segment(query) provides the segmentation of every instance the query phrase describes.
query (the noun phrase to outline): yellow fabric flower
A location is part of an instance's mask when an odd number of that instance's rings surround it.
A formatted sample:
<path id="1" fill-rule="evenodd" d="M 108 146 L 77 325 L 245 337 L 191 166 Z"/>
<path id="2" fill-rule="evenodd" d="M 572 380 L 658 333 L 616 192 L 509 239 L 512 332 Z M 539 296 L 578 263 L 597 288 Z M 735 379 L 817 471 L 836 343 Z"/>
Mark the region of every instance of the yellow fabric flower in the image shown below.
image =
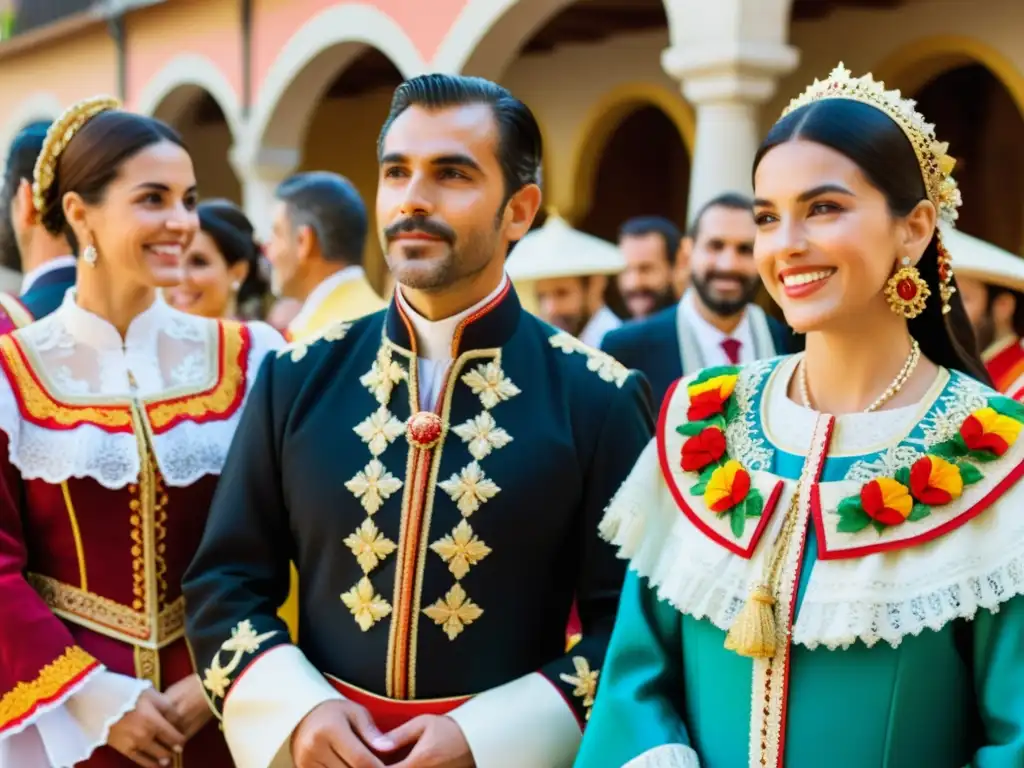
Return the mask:
<path id="1" fill-rule="evenodd" d="M 728 461 L 722 466 L 714 470 L 709 479 L 704 492 L 704 502 L 709 509 L 717 513 L 721 513 L 733 508 L 745 499 L 750 489 L 750 476 L 740 463 L 734 459 Z"/>

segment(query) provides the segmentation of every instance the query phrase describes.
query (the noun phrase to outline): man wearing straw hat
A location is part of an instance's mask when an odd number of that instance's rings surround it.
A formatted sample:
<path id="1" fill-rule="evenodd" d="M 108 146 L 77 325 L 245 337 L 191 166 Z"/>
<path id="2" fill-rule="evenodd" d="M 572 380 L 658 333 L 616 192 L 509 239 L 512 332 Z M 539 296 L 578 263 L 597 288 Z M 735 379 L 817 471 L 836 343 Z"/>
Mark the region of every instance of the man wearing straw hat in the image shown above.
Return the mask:
<path id="1" fill-rule="evenodd" d="M 531 232 L 516 245 L 508 261 L 508 274 L 523 296 L 524 304 L 547 322 L 575 336 L 591 347 L 599 347 L 606 333 L 620 326 L 622 322 L 606 305 L 603 298 L 608 276 L 617 274 L 625 268 L 625 261 L 618 249 L 610 243 L 574 229 L 555 213 L 550 213 L 544 226 Z M 528 306 L 532 299 L 536 306 Z"/>
<path id="2" fill-rule="evenodd" d="M 957 230 L 950 229 L 943 232 L 965 308 L 974 328 L 982 358 L 997 390 L 1020 401 L 1024 400 L 1024 269 L 1024 259 Z"/>

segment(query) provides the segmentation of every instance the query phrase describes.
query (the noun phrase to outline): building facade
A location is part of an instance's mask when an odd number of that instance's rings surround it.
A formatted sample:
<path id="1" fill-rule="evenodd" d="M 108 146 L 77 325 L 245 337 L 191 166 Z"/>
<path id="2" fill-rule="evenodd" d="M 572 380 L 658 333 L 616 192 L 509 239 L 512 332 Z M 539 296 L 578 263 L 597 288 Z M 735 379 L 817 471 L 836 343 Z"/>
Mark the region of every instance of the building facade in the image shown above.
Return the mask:
<path id="1" fill-rule="evenodd" d="M 1024 4 L 1016 0 L 510 0 L 362 0 L 0 0 L 0 153 L 22 126 L 34 119 L 52 118 L 78 98 L 104 92 L 119 96 L 129 108 L 164 119 L 179 128 L 191 147 L 203 195 L 229 197 L 243 204 L 259 230 L 267 232 L 275 185 L 295 170 L 330 169 L 350 177 L 372 205 L 376 183 L 376 140 L 393 88 L 405 77 L 431 70 L 475 74 L 504 83 L 532 107 L 547 141 L 544 180 L 546 203 L 576 227 L 612 239 L 621 220 L 643 212 L 666 215 L 682 224 L 703 201 L 725 189 L 750 189 L 750 162 L 759 140 L 790 98 L 841 60 L 857 74 L 868 71 L 915 98 L 959 159 L 958 175 L 965 199 L 962 229 L 1014 252 L 1024 252 L 1024 48 L 1019 43 L 1024 23 Z M 378 284 L 385 278 L 378 245 L 372 243 L 366 257 L 369 274 Z"/>

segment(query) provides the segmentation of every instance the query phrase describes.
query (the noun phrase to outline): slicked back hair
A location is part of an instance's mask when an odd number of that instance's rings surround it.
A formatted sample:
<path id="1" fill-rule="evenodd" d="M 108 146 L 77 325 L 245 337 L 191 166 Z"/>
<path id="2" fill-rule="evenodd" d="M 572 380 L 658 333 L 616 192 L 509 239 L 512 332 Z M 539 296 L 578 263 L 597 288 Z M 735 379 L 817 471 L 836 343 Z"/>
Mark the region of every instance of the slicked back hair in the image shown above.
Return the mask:
<path id="1" fill-rule="evenodd" d="M 323 257 L 328 261 L 345 263 L 350 266 L 362 265 L 368 229 L 367 208 L 356 187 L 346 178 L 331 172 L 317 171 L 293 175 L 280 184 L 276 191 L 276 198 L 285 203 L 293 229 L 307 225 L 315 234 Z"/>
<path id="2" fill-rule="evenodd" d="M 0 265 L 19 270 L 21 266 L 20 256 L 11 221 L 11 210 L 14 198 L 22 180 L 32 182 L 36 160 L 41 152 L 50 123 L 49 121 L 39 121 L 28 124 L 20 130 L 12 142 L 4 163 L 2 182 L 0 182 Z"/>
<path id="3" fill-rule="evenodd" d="M 505 202 L 517 191 L 530 184 L 539 184 L 543 150 L 541 134 L 537 121 L 531 110 L 504 87 L 483 78 L 443 74 L 426 74 L 409 79 L 398 86 L 393 95 L 389 114 L 382 128 L 378 142 L 378 159 L 382 158 L 385 137 L 394 121 L 410 107 L 415 106 L 436 110 L 472 104 L 485 104 L 490 107 L 499 131 L 498 159 L 503 173 L 506 197 Z"/>
<path id="4" fill-rule="evenodd" d="M 734 210 L 741 210 L 750 213 L 753 219 L 753 199 L 737 192 L 725 192 L 706 202 L 699 210 L 693 220 L 688 232 L 688 237 L 695 241 L 698 239 L 701 223 L 704 216 L 708 211 L 714 208 L 724 208 Z"/>

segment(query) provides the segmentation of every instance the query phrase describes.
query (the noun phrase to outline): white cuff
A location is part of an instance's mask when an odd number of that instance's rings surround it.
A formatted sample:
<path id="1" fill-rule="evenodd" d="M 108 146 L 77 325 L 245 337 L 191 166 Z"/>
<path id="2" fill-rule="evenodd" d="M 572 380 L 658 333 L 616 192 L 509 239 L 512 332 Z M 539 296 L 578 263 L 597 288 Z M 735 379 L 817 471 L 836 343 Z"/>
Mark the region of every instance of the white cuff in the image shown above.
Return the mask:
<path id="1" fill-rule="evenodd" d="M 575 759 L 582 736 L 579 724 L 572 710 L 557 689 L 539 673 L 533 673 L 499 687 L 484 692 L 452 711 L 449 716 L 458 723 L 471 749 L 477 768 L 569 768 Z"/>
<path id="2" fill-rule="evenodd" d="M 622 768 L 699 768 L 699 762 L 696 752 L 688 746 L 676 744 L 660 746 L 643 753 L 626 764 Z"/>
<path id="3" fill-rule="evenodd" d="M 29 726 L 0 740 L 0 768 L 69 768 L 84 761 L 98 748 L 106 744 L 111 727 L 134 708 L 141 693 L 152 686 L 149 682 L 118 674 L 102 668 L 88 677 L 83 685 L 55 706 L 51 706 L 35 717 Z"/>
<path id="4" fill-rule="evenodd" d="M 237 768 L 292 768 L 291 735 L 308 713 L 324 702 L 343 698 L 326 680 L 295 645 L 281 645 L 267 651 L 248 665 L 229 691 L 223 707 L 223 723 L 225 736 Z"/>

